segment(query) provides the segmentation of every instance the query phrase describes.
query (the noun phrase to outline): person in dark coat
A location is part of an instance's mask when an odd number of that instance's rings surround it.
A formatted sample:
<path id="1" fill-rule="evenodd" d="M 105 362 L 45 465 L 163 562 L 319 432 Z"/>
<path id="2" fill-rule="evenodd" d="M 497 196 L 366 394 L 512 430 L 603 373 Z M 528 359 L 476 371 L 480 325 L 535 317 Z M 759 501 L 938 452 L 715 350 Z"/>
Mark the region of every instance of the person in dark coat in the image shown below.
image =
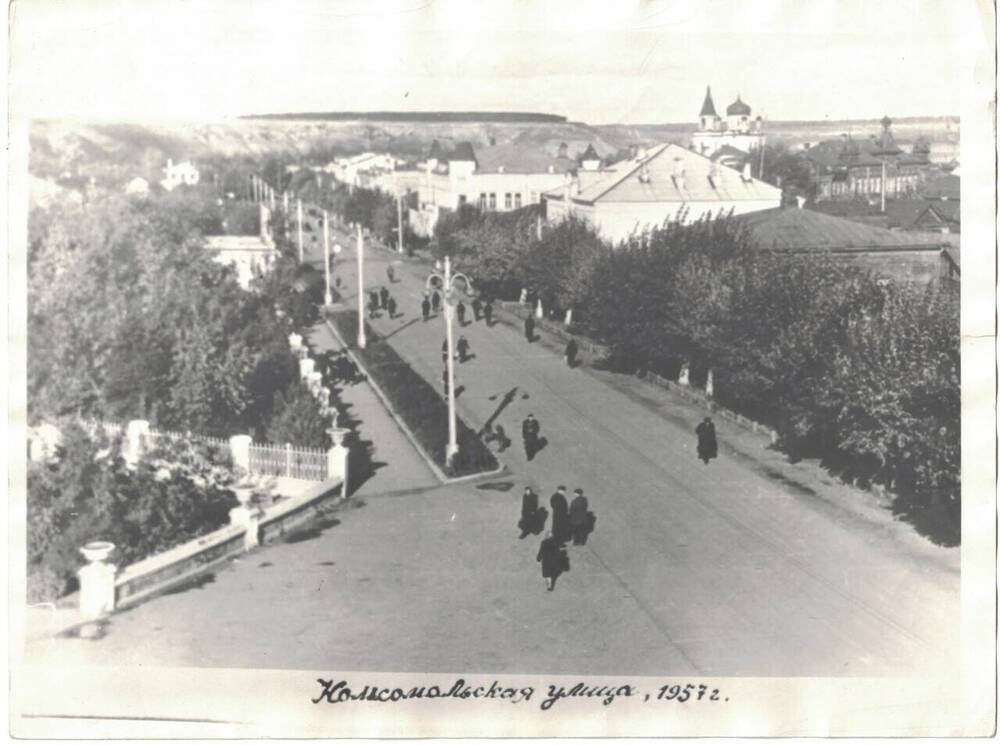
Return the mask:
<path id="1" fill-rule="evenodd" d="M 573 368 L 576 363 L 576 357 L 578 353 L 578 345 L 575 339 L 571 338 L 567 344 L 565 351 L 565 360 L 568 367 Z"/>
<path id="2" fill-rule="evenodd" d="M 459 337 L 456 347 L 457 347 L 458 357 L 460 362 L 464 363 L 468 357 L 469 347 L 469 343 L 464 335 Z"/>
<path id="3" fill-rule="evenodd" d="M 540 425 L 537 420 L 533 417 L 533 414 L 529 414 L 522 424 L 522 437 L 527 460 L 532 460 L 538 448 L 538 437 L 540 430 Z"/>
<path id="4" fill-rule="evenodd" d="M 447 365 L 448 353 L 448 343 L 446 338 L 442 343 L 441 351 L 442 355 L 442 362 Z"/>
<path id="5" fill-rule="evenodd" d="M 488 327 L 492 325 L 493 306 L 491 301 L 487 300 L 483 307 L 483 315 L 485 320 Z"/>
<path id="6" fill-rule="evenodd" d="M 695 431 L 698 438 L 697 452 L 699 458 L 707 465 L 710 460 L 717 457 L 718 453 L 718 447 L 715 428 L 713 423 L 711 417 L 705 417 L 704 421 L 697 426 Z"/>
<path id="7" fill-rule="evenodd" d="M 557 541 L 561 543 L 565 542 L 570 535 L 570 529 L 568 505 L 565 492 L 567 487 L 560 485 L 550 498 L 550 505 L 552 509 L 552 535 Z"/>
<path id="8" fill-rule="evenodd" d="M 459 301 L 455 309 L 458 320 L 460 326 L 463 326 L 465 323 L 466 307 L 462 301 Z"/>
<path id="9" fill-rule="evenodd" d="M 506 435 L 503 425 L 497 424 L 494 428 L 495 437 L 498 444 L 498 452 L 504 452 L 511 443 L 509 439 Z"/>
<path id="10" fill-rule="evenodd" d="M 539 508 L 538 501 L 538 496 L 530 487 L 526 487 L 522 496 L 521 518 L 517 526 L 521 529 L 520 539 L 524 538 L 530 533 L 535 533 L 535 525 Z"/>
<path id="11" fill-rule="evenodd" d="M 386 305 L 390 319 L 393 319 L 395 317 L 397 306 L 396 302 L 394 298 L 390 296 L 387 301 Z"/>
<path id="12" fill-rule="evenodd" d="M 380 304 L 383 309 L 387 309 L 390 294 L 386 287 L 382 286 L 379 292 Z"/>
<path id="13" fill-rule="evenodd" d="M 426 322 L 429 318 L 430 313 L 431 309 L 431 304 L 428 298 L 425 296 L 422 301 L 421 306 L 423 321 Z"/>
<path id="14" fill-rule="evenodd" d="M 560 542 L 550 534 L 547 534 L 540 547 L 535 560 L 541 563 L 542 576 L 546 583 L 547 590 L 552 591 L 559 576 L 569 569 L 569 561 L 565 551 Z"/>
<path id="15" fill-rule="evenodd" d="M 530 343 L 534 340 L 534 335 L 535 321 L 533 315 L 526 316 L 524 323 L 524 331 L 526 340 Z"/>
<path id="16" fill-rule="evenodd" d="M 435 290 L 432 294 L 431 299 L 432 310 L 436 313 L 440 310 L 441 300 L 441 296 L 439 292 Z"/>
<path id="17" fill-rule="evenodd" d="M 448 377 L 448 371 L 446 367 L 442 374 L 442 381 L 443 394 L 446 398 L 449 392 Z"/>
<path id="18" fill-rule="evenodd" d="M 588 508 L 588 502 L 586 498 L 583 494 L 583 490 L 578 488 L 574 493 L 575 495 L 569 506 L 569 525 L 574 545 L 585 545 L 587 536 L 590 531 L 591 517 Z"/>
<path id="19" fill-rule="evenodd" d="M 482 307 L 482 304 L 479 297 L 474 297 L 471 303 L 472 311 L 473 309 L 474 320 L 477 321 L 480 319 Z"/>
<path id="20" fill-rule="evenodd" d="M 379 293 L 373 289 L 369 293 L 369 305 L 377 309 L 379 307 L 380 303 Z"/>
<path id="21" fill-rule="evenodd" d="M 369 318 L 372 319 L 376 317 L 378 313 L 378 307 L 377 295 L 374 300 L 370 298 L 368 304 Z"/>

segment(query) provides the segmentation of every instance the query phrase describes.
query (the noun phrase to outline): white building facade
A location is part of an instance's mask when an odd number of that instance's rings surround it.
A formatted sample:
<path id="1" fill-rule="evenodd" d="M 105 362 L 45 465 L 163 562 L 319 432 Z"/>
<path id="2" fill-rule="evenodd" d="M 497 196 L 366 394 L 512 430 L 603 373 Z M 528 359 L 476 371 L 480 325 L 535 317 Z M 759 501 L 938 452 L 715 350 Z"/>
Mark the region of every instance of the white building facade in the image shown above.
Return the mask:
<path id="1" fill-rule="evenodd" d="M 199 183 L 200 178 L 200 174 L 197 168 L 189 161 L 184 161 L 180 163 L 174 164 L 172 159 L 168 159 L 168 163 L 164 168 L 164 179 L 160 182 L 164 189 L 171 191 L 175 188 L 181 185 L 195 185 Z"/>

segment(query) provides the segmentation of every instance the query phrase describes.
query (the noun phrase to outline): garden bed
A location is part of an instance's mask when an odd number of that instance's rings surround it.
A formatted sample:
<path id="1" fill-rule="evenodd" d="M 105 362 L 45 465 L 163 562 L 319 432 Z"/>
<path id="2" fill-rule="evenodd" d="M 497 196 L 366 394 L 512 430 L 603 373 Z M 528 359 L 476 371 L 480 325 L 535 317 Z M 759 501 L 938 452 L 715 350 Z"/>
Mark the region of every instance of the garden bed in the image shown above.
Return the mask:
<path id="1" fill-rule="evenodd" d="M 402 359 L 394 349 L 366 325 L 367 346 L 362 350 L 356 346 L 358 320 L 357 310 L 342 310 L 327 316 L 340 335 L 353 351 L 388 400 L 396 415 L 401 418 L 421 449 L 448 477 L 455 478 L 493 471 L 499 468 L 499 461 L 476 434 L 461 419 L 457 417 L 457 439 L 459 450 L 450 467 L 446 462 L 445 447 L 448 436 L 448 417 L 447 404 L 436 389 Z"/>

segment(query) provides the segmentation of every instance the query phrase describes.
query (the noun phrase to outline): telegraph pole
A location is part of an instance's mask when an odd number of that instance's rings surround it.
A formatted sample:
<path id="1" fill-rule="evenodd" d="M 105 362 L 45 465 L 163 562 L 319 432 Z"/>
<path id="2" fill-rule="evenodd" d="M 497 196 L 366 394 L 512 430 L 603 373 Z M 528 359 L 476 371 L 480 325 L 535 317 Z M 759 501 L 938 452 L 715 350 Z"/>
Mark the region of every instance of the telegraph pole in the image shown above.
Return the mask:
<path id="1" fill-rule="evenodd" d="M 364 299 L 363 252 L 364 248 L 362 228 L 360 222 L 357 227 L 357 264 L 358 286 L 358 325 L 357 344 L 359 348 L 363 349 L 366 347 L 365 326 Z"/>
<path id="2" fill-rule="evenodd" d="M 323 215 L 324 256 L 325 284 L 324 305 L 329 306 L 332 304 L 332 297 L 330 283 L 330 256 L 329 233 L 328 216 L 325 209 Z"/>
<path id="3" fill-rule="evenodd" d="M 304 259 L 303 236 L 303 211 L 301 199 L 297 199 L 297 236 L 298 244 L 299 264 L 303 263 Z"/>

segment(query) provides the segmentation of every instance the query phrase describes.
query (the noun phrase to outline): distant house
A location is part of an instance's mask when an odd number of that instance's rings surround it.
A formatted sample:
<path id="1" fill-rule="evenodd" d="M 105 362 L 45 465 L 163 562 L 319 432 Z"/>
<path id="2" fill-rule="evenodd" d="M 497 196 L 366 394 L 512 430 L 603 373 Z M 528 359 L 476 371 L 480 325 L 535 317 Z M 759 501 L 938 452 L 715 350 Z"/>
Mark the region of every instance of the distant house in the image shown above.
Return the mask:
<path id="1" fill-rule="evenodd" d="M 941 276 L 943 280 L 947 282 L 960 283 L 960 248 L 957 246 L 949 246 L 942 249 L 941 254 Z"/>
<path id="2" fill-rule="evenodd" d="M 125 193 L 129 195 L 142 196 L 148 195 L 149 191 L 149 182 L 145 179 L 141 177 L 135 177 L 126 184 L 125 189 Z"/>
<path id="3" fill-rule="evenodd" d="M 446 152 L 435 140 L 427 157 L 417 168 L 421 173 L 417 187 L 418 207 L 410 212 L 410 223 L 418 233 L 430 235 L 442 210 L 456 210 L 465 205 L 473 205 L 484 211 L 513 211 L 540 202 L 543 193 L 562 184 L 575 172 L 599 168 L 601 160 L 591 145 L 577 159 L 570 157 L 567 143 L 561 143 L 555 155 L 543 148 L 514 143 L 475 148 L 468 142 L 459 142 L 451 152 Z"/>
<path id="4" fill-rule="evenodd" d="M 803 155 L 809 163 L 821 199 L 847 199 L 869 196 L 880 196 L 882 192 L 882 167 L 885 162 L 885 193 L 889 196 L 913 195 L 931 170 L 927 144 L 917 141 L 909 153 L 896 145 L 891 129 L 891 120 L 886 116 L 882 121 L 883 133 L 866 140 L 857 140 L 845 134 L 841 139 L 821 142 L 805 150 Z"/>
<path id="5" fill-rule="evenodd" d="M 213 253 L 213 258 L 220 263 L 233 266 L 236 270 L 239 283 L 245 289 L 249 289 L 252 280 L 270 271 L 279 253 L 274 244 L 271 229 L 271 213 L 267 206 L 260 204 L 260 235 L 226 235 L 205 237 L 205 249 Z"/>
<path id="6" fill-rule="evenodd" d="M 558 222 L 572 215 L 588 220 L 608 241 L 621 241 L 634 231 L 660 225 L 667 220 L 683 217 L 690 222 L 707 215 L 738 214 L 780 207 L 782 190 L 750 176 L 748 166 L 741 172 L 723 166 L 709 158 L 673 144 L 663 144 L 603 171 L 589 174 L 590 178 L 568 179 L 562 188 L 545 193 L 547 220 Z"/>
<path id="7" fill-rule="evenodd" d="M 779 208 L 742 215 L 734 218 L 747 227 L 758 248 L 792 254 L 804 254 L 828 252 L 837 258 L 868 269 L 884 277 L 900 281 L 928 283 L 941 276 L 942 251 L 950 248 L 940 236 L 933 234 L 890 230 L 828 215 L 808 209 Z"/>
<path id="8" fill-rule="evenodd" d="M 168 159 L 168 163 L 164 168 L 164 177 L 160 182 L 164 189 L 171 191 L 178 186 L 183 185 L 195 185 L 199 182 L 200 174 L 197 168 L 189 161 L 184 161 L 180 163 L 174 164 L 172 159 Z"/>

